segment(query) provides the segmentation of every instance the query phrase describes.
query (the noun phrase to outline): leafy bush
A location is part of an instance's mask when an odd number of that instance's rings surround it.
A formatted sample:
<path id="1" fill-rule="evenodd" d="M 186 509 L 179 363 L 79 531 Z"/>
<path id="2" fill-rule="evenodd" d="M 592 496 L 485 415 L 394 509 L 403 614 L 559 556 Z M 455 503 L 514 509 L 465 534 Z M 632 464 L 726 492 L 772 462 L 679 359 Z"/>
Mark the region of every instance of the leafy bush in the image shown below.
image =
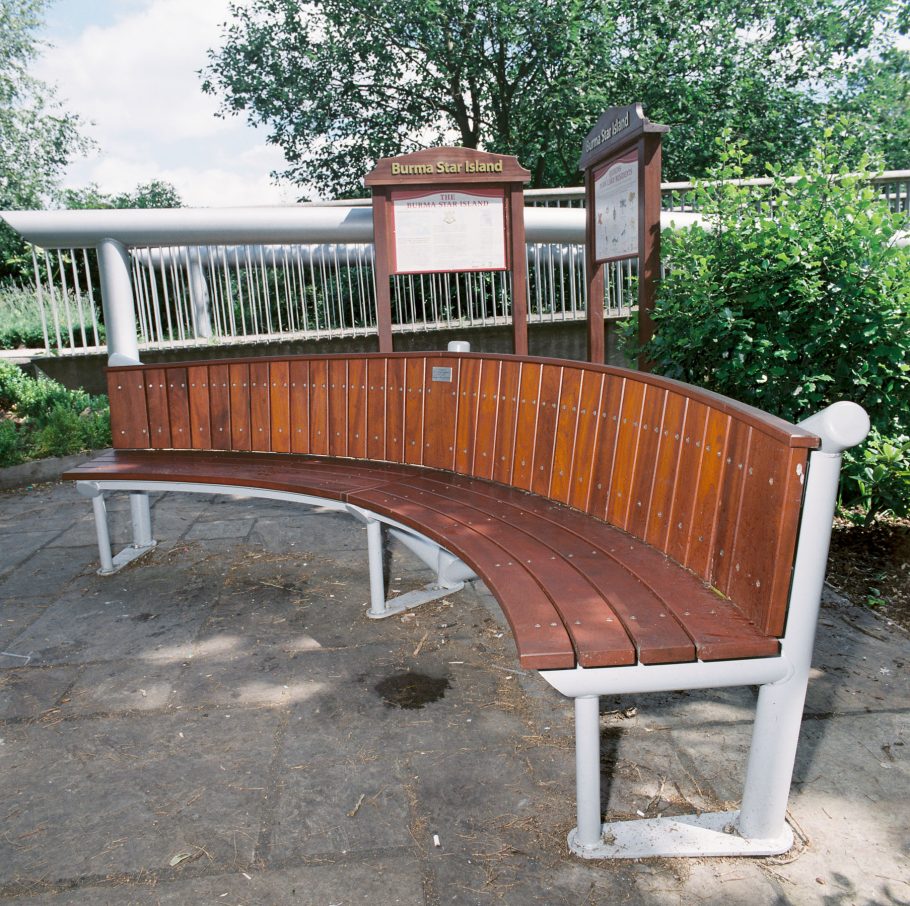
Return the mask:
<path id="1" fill-rule="evenodd" d="M 111 443 L 108 400 L 103 396 L 93 396 L 81 390 L 72 391 L 47 378 L 32 378 L 10 363 L 0 362 L 0 466 L 12 465 L 28 459 L 64 455 L 107 446 Z"/>
<path id="2" fill-rule="evenodd" d="M 854 400 L 866 408 L 878 433 L 849 463 L 841 500 L 847 505 L 862 503 L 876 511 L 908 512 L 907 476 L 884 452 L 888 440 L 910 432 L 910 253 L 894 245 L 893 236 L 905 224 L 882 203 L 868 181 L 871 163 L 863 157 L 859 171 L 851 175 L 838 163 L 833 130 L 829 128 L 791 181 L 772 168 L 773 185 L 765 189 L 705 181 L 695 189 L 696 203 L 711 225 L 674 231 L 663 238 L 666 275 L 660 286 L 654 314 L 655 336 L 644 348 L 658 372 L 729 395 L 795 422 L 839 399 Z M 711 180 L 741 179 L 750 160 L 741 144 L 722 136 L 721 161 Z"/>

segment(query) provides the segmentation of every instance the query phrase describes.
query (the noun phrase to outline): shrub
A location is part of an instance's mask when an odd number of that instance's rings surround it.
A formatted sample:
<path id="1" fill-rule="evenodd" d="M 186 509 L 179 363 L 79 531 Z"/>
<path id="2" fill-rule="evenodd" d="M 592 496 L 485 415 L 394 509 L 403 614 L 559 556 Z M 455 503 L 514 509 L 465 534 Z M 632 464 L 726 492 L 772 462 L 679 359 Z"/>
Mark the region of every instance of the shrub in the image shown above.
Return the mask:
<path id="1" fill-rule="evenodd" d="M 0 362 L 0 465 L 12 465 L 25 460 L 47 456 L 59 456 L 107 446 L 111 443 L 108 402 L 105 396 L 93 396 L 81 390 L 72 391 L 45 377 L 32 378 L 10 363 Z"/>
<path id="2" fill-rule="evenodd" d="M 38 301 L 34 290 L 13 285 L 0 286 L 0 349 L 33 348 L 45 348 L 45 341 Z M 94 343 L 93 323 L 89 300 L 82 297 L 81 304 L 71 293 L 64 299 L 58 291 L 57 299 L 62 345 L 69 348 L 69 326 L 71 322 L 75 346 L 81 346 L 83 330 L 89 345 Z M 52 346 L 56 345 L 56 333 L 52 320 L 52 316 L 48 310 L 46 314 L 49 338 Z M 99 335 L 103 340 L 103 329 L 99 324 Z"/>
<path id="3" fill-rule="evenodd" d="M 870 502 L 869 490 L 875 485 L 879 502 L 887 497 L 891 511 L 907 513 L 908 497 L 899 487 L 908 480 L 884 453 L 881 444 L 910 432 L 910 253 L 894 245 L 893 236 L 905 223 L 880 200 L 868 180 L 871 164 L 864 158 L 857 173 L 849 174 L 839 164 L 830 127 L 791 181 L 772 168 L 773 186 L 758 190 L 728 182 L 701 183 L 695 191 L 696 203 L 713 228 L 694 227 L 664 235 L 665 276 L 660 286 L 654 314 L 655 336 L 644 348 L 658 372 L 715 390 L 796 422 L 838 399 L 852 399 L 865 407 L 878 433 L 851 459 L 843 489 L 844 503 Z M 722 136 L 721 161 L 711 180 L 741 179 L 750 159 L 741 144 Z M 865 473 L 874 456 L 874 481 Z"/>

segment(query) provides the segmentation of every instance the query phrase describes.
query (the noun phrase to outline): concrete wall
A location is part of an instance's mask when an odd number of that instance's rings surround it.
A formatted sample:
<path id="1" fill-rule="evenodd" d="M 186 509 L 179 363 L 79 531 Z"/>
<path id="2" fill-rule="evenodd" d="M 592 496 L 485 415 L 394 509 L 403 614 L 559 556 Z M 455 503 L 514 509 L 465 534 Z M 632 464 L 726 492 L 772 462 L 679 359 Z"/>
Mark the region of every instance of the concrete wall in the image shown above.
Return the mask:
<path id="1" fill-rule="evenodd" d="M 366 337 L 246 344 L 218 345 L 146 352 L 141 355 L 143 363 L 162 363 L 262 355 L 321 354 L 377 351 L 377 337 Z M 495 327 L 398 334 L 394 336 L 395 351 L 414 351 L 444 349 L 450 340 L 463 339 L 470 341 L 473 351 L 484 352 L 510 353 L 512 348 L 511 327 Z M 106 393 L 105 371 L 106 355 L 47 357 L 33 359 L 31 364 L 37 370 L 72 389 L 82 388 L 92 393 Z M 586 324 L 582 322 L 529 325 L 529 354 L 584 361 L 586 356 Z M 608 364 L 631 367 L 620 351 L 614 322 L 606 321 L 604 327 Z"/>

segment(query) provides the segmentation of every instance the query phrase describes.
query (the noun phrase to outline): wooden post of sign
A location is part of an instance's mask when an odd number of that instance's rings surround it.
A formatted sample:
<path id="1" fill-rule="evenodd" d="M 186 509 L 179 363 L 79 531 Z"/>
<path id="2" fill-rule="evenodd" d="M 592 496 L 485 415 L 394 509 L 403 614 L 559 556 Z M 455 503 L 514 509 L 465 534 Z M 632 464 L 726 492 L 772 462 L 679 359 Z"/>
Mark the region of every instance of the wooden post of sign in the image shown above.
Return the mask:
<path id="1" fill-rule="evenodd" d="M 651 123 L 643 114 L 641 104 L 610 108 L 598 120 L 585 139 L 579 165 L 585 175 L 586 209 L 586 267 L 588 279 L 588 353 L 590 361 L 602 363 L 605 357 L 603 311 L 604 265 L 630 258 L 638 258 L 638 340 L 643 345 L 653 334 L 652 317 L 656 284 L 660 270 L 660 221 L 661 137 L 669 127 Z M 650 370 L 650 364 L 644 355 L 639 355 L 640 370 Z"/>
<path id="2" fill-rule="evenodd" d="M 523 187 L 531 175 L 513 156 L 493 154 L 464 148 L 440 147 L 380 160 L 375 169 L 365 177 L 365 184 L 372 189 L 377 317 L 380 352 L 393 351 L 389 281 L 392 275 L 502 271 L 511 271 L 512 290 L 513 351 L 518 355 L 528 354 L 526 258 Z"/>

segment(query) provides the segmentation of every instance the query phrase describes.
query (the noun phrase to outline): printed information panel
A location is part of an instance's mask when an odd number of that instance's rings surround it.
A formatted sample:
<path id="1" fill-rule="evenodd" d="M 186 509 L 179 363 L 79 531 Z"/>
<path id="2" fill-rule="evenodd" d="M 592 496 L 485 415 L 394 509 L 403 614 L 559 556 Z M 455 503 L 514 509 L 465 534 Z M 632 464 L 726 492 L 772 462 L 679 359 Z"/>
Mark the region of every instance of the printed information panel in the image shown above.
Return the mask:
<path id="1" fill-rule="evenodd" d="M 594 194 L 594 243 L 595 261 L 599 263 L 639 255 L 639 169 L 636 152 L 634 152 L 612 161 L 593 172 Z"/>
<path id="2" fill-rule="evenodd" d="M 509 267 L 506 245 L 504 189 L 492 188 L 479 188 L 470 190 L 444 191 L 395 190 L 391 193 L 392 205 L 393 251 L 392 274 L 474 271 L 505 270 Z"/>

